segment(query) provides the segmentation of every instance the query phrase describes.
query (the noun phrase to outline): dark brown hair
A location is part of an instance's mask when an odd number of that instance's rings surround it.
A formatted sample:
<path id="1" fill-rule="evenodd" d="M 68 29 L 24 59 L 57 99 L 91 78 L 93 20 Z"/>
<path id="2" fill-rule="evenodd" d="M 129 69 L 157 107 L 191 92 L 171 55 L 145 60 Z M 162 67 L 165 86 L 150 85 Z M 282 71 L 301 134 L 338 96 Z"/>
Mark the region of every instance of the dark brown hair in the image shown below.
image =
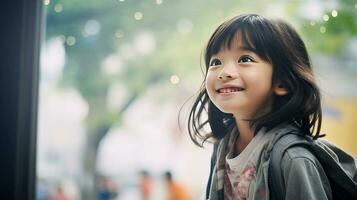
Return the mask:
<path id="1" fill-rule="evenodd" d="M 238 32 L 241 34 L 244 45 L 248 46 L 260 57 L 271 64 L 273 68 L 272 86 L 278 81 L 288 90 L 288 94 L 284 96 L 274 96 L 272 111 L 256 119 L 249 119 L 252 128 L 253 126 L 256 133 L 260 128 L 265 127 L 269 130 L 278 125 L 285 122 L 297 124 L 303 133 L 311 136 L 315 139 L 321 137 L 320 133 L 322 113 L 321 112 L 321 102 L 319 89 L 315 82 L 309 56 L 304 43 L 298 34 L 291 26 L 284 22 L 279 20 L 273 20 L 254 14 L 248 14 L 234 17 L 222 23 L 214 32 L 209 40 L 204 53 L 205 69 L 206 75 L 212 55 L 218 53 L 222 47 L 230 47 L 234 37 Z M 205 79 L 190 112 L 188 122 L 188 128 L 190 136 L 194 143 L 201 147 L 208 138 L 222 139 L 231 128 L 235 126 L 235 122 L 232 118 L 232 114 L 221 112 L 210 100 L 204 85 Z M 208 134 L 204 133 L 203 128 L 208 122 L 212 132 Z M 208 114 L 208 120 L 203 120 L 204 114 Z"/>

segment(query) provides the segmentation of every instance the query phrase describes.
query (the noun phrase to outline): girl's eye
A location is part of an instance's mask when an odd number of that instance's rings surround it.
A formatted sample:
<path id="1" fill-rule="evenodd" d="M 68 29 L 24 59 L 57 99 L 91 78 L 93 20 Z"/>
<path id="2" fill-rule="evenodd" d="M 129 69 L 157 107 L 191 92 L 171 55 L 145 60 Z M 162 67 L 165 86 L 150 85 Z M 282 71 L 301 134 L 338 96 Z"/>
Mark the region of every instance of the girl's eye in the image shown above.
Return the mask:
<path id="1" fill-rule="evenodd" d="M 253 59 L 251 57 L 247 56 L 241 56 L 238 61 L 239 62 L 243 62 L 244 63 L 249 62 L 253 62 Z"/>
<path id="2" fill-rule="evenodd" d="M 212 66 L 221 65 L 222 64 L 220 60 L 218 59 L 214 59 L 210 62 L 210 66 Z"/>

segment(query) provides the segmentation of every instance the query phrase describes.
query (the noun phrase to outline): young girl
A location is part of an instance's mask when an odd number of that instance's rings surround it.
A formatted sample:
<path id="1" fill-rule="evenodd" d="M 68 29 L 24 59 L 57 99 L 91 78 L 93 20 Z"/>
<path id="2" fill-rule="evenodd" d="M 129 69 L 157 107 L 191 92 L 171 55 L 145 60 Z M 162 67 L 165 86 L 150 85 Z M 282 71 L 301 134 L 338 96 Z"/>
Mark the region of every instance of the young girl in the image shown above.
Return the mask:
<path id="1" fill-rule="evenodd" d="M 211 173 L 207 190 L 207 199 L 213 200 L 222 199 L 271 199 L 268 182 L 268 172 L 269 154 L 273 146 L 274 139 L 287 132 L 296 131 L 316 139 L 320 137 L 321 113 L 320 93 L 314 79 L 310 60 L 304 43 L 295 30 L 285 22 L 269 19 L 254 14 L 252 15 L 239 15 L 222 23 L 214 32 L 208 42 L 205 52 L 205 79 L 198 96 L 189 115 L 189 133 L 194 143 L 200 146 L 208 139 L 212 138 L 216 141 L 212 161 Z M 298 147 L 289 149 L 282 159 L 281 168 L 285 185 L 285 199 L 332 199 L 331 187 L 322 167 L 314 155 L 304 148 Z M 207 121 L 211 128 L 213 134 L 205 135 L 201 132 Z M 202 120 L 207 110 L 208 121 Z"/>

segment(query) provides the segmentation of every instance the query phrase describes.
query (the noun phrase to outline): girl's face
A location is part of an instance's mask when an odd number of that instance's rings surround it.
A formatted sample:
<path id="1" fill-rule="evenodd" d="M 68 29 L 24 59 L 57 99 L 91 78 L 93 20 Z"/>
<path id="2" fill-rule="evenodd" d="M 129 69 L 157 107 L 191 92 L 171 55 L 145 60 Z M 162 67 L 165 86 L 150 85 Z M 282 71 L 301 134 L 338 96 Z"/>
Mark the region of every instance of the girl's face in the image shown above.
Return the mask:
<path id="1" fill-rule="evenodd" d="M 271 110 L 273 92 L 272 85 L 272 80 L 273 68 L 271 64 L 263 60 L 243 43 L 239 32 L 234 38 L 229 48 L 223 48 L 216 54 L 212 55 L 210 60 L 205 83 L 206 89 L 211 101 L 223 112 L 227 113 L 231 113 L 240 118 L 249 119 L 268 112 Z"/>

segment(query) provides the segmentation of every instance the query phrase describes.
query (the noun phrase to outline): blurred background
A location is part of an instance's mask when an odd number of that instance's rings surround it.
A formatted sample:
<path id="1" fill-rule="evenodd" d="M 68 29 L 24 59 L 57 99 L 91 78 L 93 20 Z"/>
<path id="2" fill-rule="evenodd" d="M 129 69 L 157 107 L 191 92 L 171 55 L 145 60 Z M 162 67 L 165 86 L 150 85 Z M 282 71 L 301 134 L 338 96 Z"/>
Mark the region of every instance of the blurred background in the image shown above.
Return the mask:
<path id="1" fill-rule="evenodd" d="M 167 199 L 171 192 L 186 195 L 182 199 L 203 199 L 207 180 L 212 146 L 207 143 L 203 149 L 197 147 L 190 141 L 185 125 L 192 96 L 197 92 L 203 79 L 201 57 L 204 47 L 210 35 L 221 21 L 236 14 L 256 13 L 271 17 L 282 18 L 292 24 L 302 36 L 311 55 L 317 79 L 323 93 L 323 132 L 327 134 L 327 138 L 357 157 L 356 117 L 357 109 L 357 1 L 353 0 L 227 0 L 223 1 L 215 0 L 108 0 L 104 1 L 88 0 L 43 0 L 45 21 L 41 49 L 41 71 L 37 158 L 37 199 L 106 199 L 129 200 Z M 178 114 L 182 105 L 181 118 L 181 130 L 178 121 Z"/>

